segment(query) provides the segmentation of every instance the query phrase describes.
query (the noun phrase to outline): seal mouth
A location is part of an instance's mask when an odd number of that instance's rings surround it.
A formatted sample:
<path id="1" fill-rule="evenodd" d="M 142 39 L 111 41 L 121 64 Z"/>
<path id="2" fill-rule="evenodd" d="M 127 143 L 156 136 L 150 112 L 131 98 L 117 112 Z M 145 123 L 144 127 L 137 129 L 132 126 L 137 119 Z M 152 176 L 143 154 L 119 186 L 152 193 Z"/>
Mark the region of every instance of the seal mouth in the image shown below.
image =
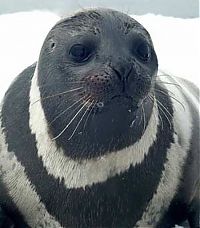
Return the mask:
<path id="1" fill-rule="evenodd" d="M 104 100 L 104 99 L 96 101 L 94 105 L 92 105 L 90 109 L 92 109 L 91 111 L 96 114 L 105 113 L 109 113 L 114 111 L 112 110 L 118 110 L 118 113 L 122 112 L 123 113 L 127 111 L 130 113 L 136 112 L 143 100 L 144 99 L 137 100 L 139 99 L 134 99 L 133 97 L 126 94 L 118 94 L 113 96 L 108 99 Z"/>
<path id="2" fill-rule="evenodd" d="M 111 97 L 111 100 L 118 99 L 127 99 L 132 101 L 133 99 L 134 98 L 126 94 L 118 94 L 120 95 L 115 95 Z"/>

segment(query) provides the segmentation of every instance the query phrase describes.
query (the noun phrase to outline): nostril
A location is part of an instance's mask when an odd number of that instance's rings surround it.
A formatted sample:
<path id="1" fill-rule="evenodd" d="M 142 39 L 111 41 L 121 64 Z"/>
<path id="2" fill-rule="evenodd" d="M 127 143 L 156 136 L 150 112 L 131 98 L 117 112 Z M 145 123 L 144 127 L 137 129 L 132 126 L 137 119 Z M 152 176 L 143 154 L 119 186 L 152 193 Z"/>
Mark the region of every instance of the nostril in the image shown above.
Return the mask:
<path id="1" fill-rule="evenodd" d="M 114 68 L 112 68 L 113 70 L 116 74 L 120 81 L 121 81 L 123 77 L 122 76 L 122 75 L 119 71 Z"/>
<path id="2" fill-rule="evenodd" d="M 111 68 L 115 73 L 120 81 L 126 81 L 131 73 L 131 72 L 133 68 L 132 64 L 130 62 L 128 63 L 122 63 L 118 65 L 117 64 L 114 68 L 113 64 L 112 66 L 110 65 Z"/>

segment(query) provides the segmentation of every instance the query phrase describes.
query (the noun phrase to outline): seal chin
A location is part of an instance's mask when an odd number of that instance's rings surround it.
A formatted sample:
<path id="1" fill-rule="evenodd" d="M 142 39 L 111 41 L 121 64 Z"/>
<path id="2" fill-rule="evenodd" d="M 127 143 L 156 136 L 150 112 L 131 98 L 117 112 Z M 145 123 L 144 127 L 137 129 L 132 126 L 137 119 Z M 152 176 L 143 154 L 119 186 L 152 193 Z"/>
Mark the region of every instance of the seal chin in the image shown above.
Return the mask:
<path id="1" fill-rule="evenodd" d="M 123 106 L 124 104 L 124 106 L 136 109 L 139 107 L 144 99 L 135 99 L 131 96 L 130 96 L 127 94 L 118 94 L 120 95 L 116 95 L 111 98 L 111 101 L 115 102 L 115 103 Z"/>
<path id="2" fill-rule="evenodd" d="M 114 108 L 115 109 L 119 111 L 117 112 L 121 117 L 121 112 L 122 114 L 125 110 L 125 113 L 132 113 L 136 112 L 142 103 L 144 99 L 138 99 L 136 100 L 132 97 L 126 94 L 119 94 L 113 96 L 108 100 L 103 100 L 103 99 L 96 102 L 92 107 L 92 103 L 90 102 L 91 103 L 87 106 L 91 106 L 91 111 L 96 115 L 104 113 L 105 115 L 108 111 L 109 112 L 113 113 Z M 125 115 L 124 117 L 126 117 Z"/>
<path id="3" fill-rule="evenodd" d="M 131 112 L 135 112 L 148 95 L 150 90 L 152 89 L 152 78 L 139 78 L 139 75 L 134 73 L 129 76 L 132 77 L 132 81 L 130 82 L 127 81 L 124 74 L 120 74 L 121 81 L 117 75 L 114 70 L 109 69 L 105 69 L 102 73 L 95 72 L 97 73 L 88 74 L 86 78 L 85 76 L 82 84 L 84 88 L 81 94 L 80 93 L 80 98 L 84 96 L 86 98 L 84 99 L 86 106 L 91 108 L 95 114 L 105 112 L 109 110 L 114 107 L 118 108 L 120 110 L 131 110 Z M 137 84 L 139 84 L 140 89 L 139 91 L 133 87 Z M 106 73 L 110 70 L 109 74 Z"/>

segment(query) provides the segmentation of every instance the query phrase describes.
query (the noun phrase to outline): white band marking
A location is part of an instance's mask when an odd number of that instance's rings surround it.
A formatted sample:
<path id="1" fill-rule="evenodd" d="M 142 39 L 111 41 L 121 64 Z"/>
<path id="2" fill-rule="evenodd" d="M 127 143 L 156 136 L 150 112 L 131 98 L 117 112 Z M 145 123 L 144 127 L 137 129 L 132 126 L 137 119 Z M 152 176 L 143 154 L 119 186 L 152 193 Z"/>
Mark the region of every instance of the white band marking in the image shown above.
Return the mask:
<path id="1" fill-rule="evenodd" d="M 109 178 L 128 170 L 131 165 L 134 166 L 141 163 L 148 152 L 156 137 L 158 121 L 157 111 L 157 107 L 155 106 L 148 125 L 141 139 L 133 145 L 116 152 L 112 152 L 103 156 L 92 159 L 84 159 L 79 162 L 72 159 L 66 156 L 61 148 L 57 148 L 55 141 L 52 141 L 48 133 L 48 127 L 42 106 L 40 101 L 34 102 L 40 99 L 40 95 L 39 88 L 37 84 L 37 68 L 36 68 L 31 87 L 30 94 L 30 105 L 29 109 L 30 113 L 30 120 L 29 124 L 32 132 L 35 136 L 37 141 L 37 146 L 38 156 L 42 158 L 43 164 L 46 168 L 48 173 L 52 175 L 56 178 L 63 179 L 65 184 L 66 188 L 78 188 L 92 185 L 93 184 L 106 181 Z"/>

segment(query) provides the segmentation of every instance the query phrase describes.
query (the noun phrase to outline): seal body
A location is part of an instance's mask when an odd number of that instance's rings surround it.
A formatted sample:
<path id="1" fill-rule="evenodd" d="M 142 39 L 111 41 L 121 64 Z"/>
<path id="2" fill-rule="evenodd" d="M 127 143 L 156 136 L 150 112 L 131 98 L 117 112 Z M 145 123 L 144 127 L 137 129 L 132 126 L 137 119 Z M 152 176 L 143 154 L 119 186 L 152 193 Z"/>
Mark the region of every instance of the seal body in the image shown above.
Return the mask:
<path id="1" fill-rule="evenodd" d="M 41 51 L 39 61 L 28 68 L 19 75 L 9 88 L 1 105 L 0 134 L 0 203 L 3 222 L 12 223 L 19 227 L 170 227 L 188 220 L 191 227 L 198 227 L 199 205 L 199 120 L 198 105 L 199 93 L 197 88 L 191 83 L 181 79 L 157 73 L 158 67 L 156 54 L 149 34 L 138 22 L 126 15 L 112 10 L 99 9 L 82 12 L 58 22 L 48 34 Z"/>

